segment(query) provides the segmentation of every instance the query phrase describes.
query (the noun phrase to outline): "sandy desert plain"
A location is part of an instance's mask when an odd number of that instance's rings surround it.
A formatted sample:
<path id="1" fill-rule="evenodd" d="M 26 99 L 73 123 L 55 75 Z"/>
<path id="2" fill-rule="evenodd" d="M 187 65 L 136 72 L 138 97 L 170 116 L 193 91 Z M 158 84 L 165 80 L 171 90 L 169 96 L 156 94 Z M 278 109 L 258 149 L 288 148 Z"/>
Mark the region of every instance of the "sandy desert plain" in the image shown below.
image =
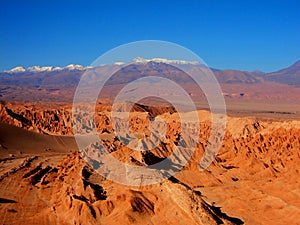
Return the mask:
<path id="1" fill-rule="evenodd" d="M 183 81 L 183 86 L 188 86 L 192 97 L 197 101 L 200 132 L 196 150 L 188 164 L 179 172 L 160 183 L 146 186 L 126 186 L 104 178 L 84 160 L 83 154 L 78 151 L 72 127 L 72 106 L 70 102 L 75 86 L 67 87 L 61 82 L 55 86 L 46 74 L 28 74 L 24 76 L 1 74 L 0 135 L 0 224 L 162 224 L 181 224 L 185 225 L 200 224 L 292 224 L 300 224 L 300 91 L 300 87 L 275 78 L 279 74 L 256 75 L 238 71 L 215 71 L 223 90 L 227 108 L 225 136 L 220 149 L 212 164 L 205 171 L 199 171 L 199 163 L 207 146 L 210 133 L 211 115 L 206 102 L 192 85 Z M 181 136 L 181 126 L 178 113 L 172 106 L 161 105 L 149 106 L 141 102 L 130 109 L 130 129 L 139 137 L 147 135 L 149 122 L 152 118 L 160 118 L 167 123 L 167 138 L 151 151 L 135 151 L 125 146 L 114 134 L 111 122 L 111 100 L 102 98 L 96 105 L 96 124 L 97 130 L 110 154 L 120 161 L 132 165 L 145 166 L 154 164 L 161 161 L 171 154 L 179 139 L 187 143 L 194 141 L 189 136 Z M 109 84 L 104 90 L 104 97 L 111 95 L 123 81 L 119 81 L 115 86 Z M 64 73 L 64 79 L 77 75 L 80 71 Z M 49 80 L 39 84 L 38 76 Z M 15 85 L 16 79 L 24 83 Z M 156 70 L 149 66 L 154 75 Z M 60 74 L 54 74 L 57 80 Z M 299 61 L 293 68 L 299 66 Z"/>

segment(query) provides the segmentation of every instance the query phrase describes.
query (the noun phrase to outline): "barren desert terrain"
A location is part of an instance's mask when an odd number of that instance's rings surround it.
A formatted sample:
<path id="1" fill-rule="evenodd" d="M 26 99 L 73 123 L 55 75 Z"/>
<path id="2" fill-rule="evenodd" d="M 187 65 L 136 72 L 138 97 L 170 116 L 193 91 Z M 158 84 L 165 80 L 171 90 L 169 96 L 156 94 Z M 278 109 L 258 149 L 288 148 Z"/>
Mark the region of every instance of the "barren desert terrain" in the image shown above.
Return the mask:
<path id="1" fill-rule="evenodd" d="M 144 186 L 126 186 L 106 179 L 91 167 L 84 158 L 83 154 L 79 152 L 72 134 L 71 119 L 71 106 L 67 104 L 42 105 L 30 103 L 16 104 L 6 103 L 1 105 L 0 116 L 1 121 L 0 130 L 1 151 L 0 174 L 0 220 L 2 224 L 173 224 L 300 224 L 300 191 L 299 176 L 300 120 L 271 119 L 250 117 L 227 116 L 227 126 L 224 140 L 221 149 L 210 167 L 203 171 L 199 171 L 199 163 L 204 151 L 210 131 L 210 112 L 203 110 L 199 110 L 200 139 L 195 152 L 190 161 L 183 170 L 159 184 Z M 110 107 L 104 104 L 98 104 L 97 126 L 99 134 L 105 137 L 105 144 L 113 156 L 121 161 L 134 165 L 147 166 L 162 160 L 172 152 L 172 143 L 176 143 L 181 129 L 177 113 L 166 107 L 146 107 L 136 104 L 131 114 L 131 129 L 136 133 L 145 133 L 149 117 L 160 118 L 167 122 L 168 130 L 168 139 L 151 151 L 134 151 L 129 149 L 116 138 L 106 138 L 110 135 L 114 136 L 110 122 Z M 192 141 L 187 137 L 182 137 L 185 142 Z"/>
<path id="2" fill-rule="evenodd" d="M 300 12 L 300 0 L 270 1 L 255 0 L 243 1 L 173 0 L 169 1 L 79 0 L 72 1 L 48 0 L 43 1 L 1 0 L 0 5 L 0 225 L 243 225 L 300 225 Z"/>

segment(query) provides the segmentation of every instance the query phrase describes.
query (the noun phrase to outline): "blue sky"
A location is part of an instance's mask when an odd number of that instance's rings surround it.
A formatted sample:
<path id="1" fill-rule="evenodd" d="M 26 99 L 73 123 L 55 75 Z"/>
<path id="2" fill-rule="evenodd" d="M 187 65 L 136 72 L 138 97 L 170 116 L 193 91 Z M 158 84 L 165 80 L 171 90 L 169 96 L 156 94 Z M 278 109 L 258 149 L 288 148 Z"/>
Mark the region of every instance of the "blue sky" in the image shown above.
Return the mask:
<path id="1" fill-rule="evenodd" d="M 64 66 L 71 63 L 90 65 L 98 56 L 119 45 L 134 41 L 151 39 L 174 42 L 188 48 L 200 56 L 211 68 L 230 69 L 273 71 L 286 67 L 300 59 L 300 1 L 219 1 L 215 0 L 193 1 L 135 1 L 131 0 L 117 1 L 58 1 L 54 0 L 48 1 L 39 0 L 33 1 L 28 1 L 1 0 L 0 5 L 0 70 L 10 69 L 19 65 L 26 67 L 34 65 L 47 65 Z"/>

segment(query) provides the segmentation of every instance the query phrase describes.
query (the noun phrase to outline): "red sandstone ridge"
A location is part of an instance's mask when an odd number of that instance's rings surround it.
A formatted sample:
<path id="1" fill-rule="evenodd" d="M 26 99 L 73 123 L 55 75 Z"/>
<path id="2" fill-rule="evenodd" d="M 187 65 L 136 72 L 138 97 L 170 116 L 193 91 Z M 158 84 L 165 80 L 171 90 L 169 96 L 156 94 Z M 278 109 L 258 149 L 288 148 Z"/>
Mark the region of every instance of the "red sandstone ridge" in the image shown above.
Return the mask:
<path id="1" fill-rule="evenodd" d="M 3 223 L 16 224 L 86 224 L 157 224 L 161 223 L 170 224 L 177 224 L 179 220 L 184 224 L 217 224 L 221 222 L 225 224 L 242 224 L 241 220 L 228 216 L 203 200 L 200 192 L 194 191 L 190 188 L 177 182 L 175 178 L 158 185 L 142 188 L 132 188 L 118 185 L 104 179 L 87 166 L 79 154 L 70 154 L 65 156 L 60 155 L 52 156 L 41 155 L 27 159 L 15 159 L 13 163 L 9 163 L 11 168 L 1 180 L 0 186 L 1 190 L 0 206 L 1 214 L 0 218 Z M 5 188 L 8 181 L 10 185 L 10 189 Z M 3 166 L 9 162 L 1 162 Z"/>
<path id="2" fill-rule="evenodd" d="M 6 104 L 0 104 L 0 122 L 1 122 L 24 128 L 28 130 L 33 131 L 40 133 L 50 134 L 65 135 L 73 135 L 72 120 L 72 105 L 68 104 L 55 104 L 51 107 L 44 105 L 20 104 L 12 104 L 8 103 Z M 127 104 L 119 104 L 119 108 L 123 110 L 129 110 L 139 112 L 144 112 L 148 113 L 150 117 L 154 117 L 167 112 L 172 113 L 176 112 L 173 106 L 147 106 L 142 104 L 138 104 L 134 104 L 132 109 L 128 108 Z M 109 112 L 111 109 L 111 107 L 106 105 L 101 104 L 97 104 L 96 109 L 99 113 L 97 122 L 99 127 L 103 127 L 102 125 L 108 118 Z"/>
<path id="3" fill-rule="evenodd" d="M 7 124 L 0 124 L 0 220 L 7 224 L 100 224 L 161 224 L 205 224 L 300 224 L 298 216 L 300 211 L 299 174 L 300 122 L 295 120 L 278 121 L 266 119 L 227 117 L 227 128 L 222 146 L 212 165 L 205 171 L 199 172 L 199 163 L 207 146 L 210 132 L 210 114 L 206 111 L 199 111 L 200 136 L 196 151 L 188 165 L 180 172 L 160 184 L 143 187 L 128 187 L 107 180 L 95 171 L 82 158 L 81 153 L 68 153 L 77 149 L 74 139 L 70 136 L 72 129 L 70 125 L 70 105 L 60 105 L 48 110 L 46 106 L 30 105 L 18 105 L 6 104 L 1 107 L 0 114 L 1 121 Z M 164 120 L 167 125 L 167 138 L 153 150 L 144 152 L 131 150 L 114 136 L 109 115 L 110 107 L 100 105 L 97 121 L 98 131 L 103 138 L 105 146 L 112 156 L 123 162 L 133 165 L 146 166 L 162 160 L 173 152 L 172 145 L 178 142 L 181 130 L 178 114 L 175 112 L 169 113 L 167 108 L 149 108 L 139 105 L 131 112 L 130 125 L 133 132 L 142 139 L 147 133 L 149 122 L 154 117 Z M 181 136 L 186 143 L 192 142 L 191 137 Z M 151 143 L 145 142 L 145 146 L 151 150 Z M 194 126 L 192 122 L 187 124 L 190 128 Z M 120 127 L 125 125 L 120 121 Z M 126 141 L 131 142 L 128 136 Z"/>

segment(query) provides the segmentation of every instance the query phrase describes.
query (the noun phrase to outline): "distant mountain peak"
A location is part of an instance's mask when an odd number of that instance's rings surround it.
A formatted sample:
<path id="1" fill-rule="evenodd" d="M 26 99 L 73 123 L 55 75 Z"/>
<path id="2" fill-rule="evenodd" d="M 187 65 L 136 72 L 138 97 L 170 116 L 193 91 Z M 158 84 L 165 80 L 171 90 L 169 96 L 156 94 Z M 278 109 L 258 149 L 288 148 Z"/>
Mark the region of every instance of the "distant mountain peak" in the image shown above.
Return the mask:
<path id="1" fill-rule="evenodd" d="M 89 69 L 94 67 L 90 66 L 85 66 L 78 64 L 70 64 L 64 67 L 46 66 L 32 66 L 27 68 L 21 67 L 23 66 L 18 66 L 10 70 L 6 70 L 3 72 L 10 73 L 16 73 L 29 72 L 33 73 L 44 72 L 48 72 L 64 70 L 84 70 Z M 157 58 L 147 59 L 140 57 L 136 57 L 138 58 L 134 58 L 131 62 L 134 64 L 146 64 L 150 62 L 161 63 L 169 64 L 186 65 L 200 65 L 200 62 L 195 61 L 177 60 L 162 58 Z M 124 62 L 116 62 L 112 65 L 121 66 L 127 63 Z"/>
<path id="2" fill-rule="evenodd" d="M 13 69 L 4 71 L 5 72 L 14 72 L 12 73 L 20 72 L 24 72 L 27 70 L 23 67 L 19 66 L 15 67 Z"/>
<path id="3" fill-rule="evenodd" d="M 198 65 L 201 63 L 197 61 L 175 60 L 174 60 L 163 58 L 159 58 L 145 59 L 141 57 L 137 57 L 132 60 L 133 63 L 142 64 L 144 64 L 150 62 L 162 63 L 171 64 L 185 64 L 194 65 Z"/>
<path id="4" fill-rule="evenodd" d="M 299 60 L 292 65 L 284 69 L 282 69 L 278 71 L 266 74 L 265 79 L 273 81 L 296 86 L 300 86 L 300 60 Z"/>
<path id="5" fill-rule="evenodd" d="M 67 69 L 73 70 L 78 69 L 76 70 L 81 70 L 85 69 L 85 67 L 81 65 L 77 64 L 70 64 L 65 67 Z"/>
<path id="6" fill-rule="evenodd" d="M 35 73 L 38 72 L 48 72 L 66 70 L 84 70 L 92 67 L 88 66 L 88 67 L 77 64 L 70 64 L 65 67 L 44 66 L 34 66 L 26 68 L 22 67 L 23 66 L 18 66 L 10 70 L 7 70 L 3 72 L 10 73 L 14 73 L 31 72 Z"/>
<path id="7" fill-rule="evenodd" d="M 300 60 L 296 61 L 292 66 L 291 64 L 291 67 L 295 66 L 300 67 Z"/>
<path id="8" fill-rule="evenodd" d="M 37 66 L 33 66 L 28 68 L 25 70 L 32 72 L 42 72 L 46 71 L 50 72 L 49 71 L 59 70 L 63 69 L 61 67 L 45 66 L 43 67 Z"/>

